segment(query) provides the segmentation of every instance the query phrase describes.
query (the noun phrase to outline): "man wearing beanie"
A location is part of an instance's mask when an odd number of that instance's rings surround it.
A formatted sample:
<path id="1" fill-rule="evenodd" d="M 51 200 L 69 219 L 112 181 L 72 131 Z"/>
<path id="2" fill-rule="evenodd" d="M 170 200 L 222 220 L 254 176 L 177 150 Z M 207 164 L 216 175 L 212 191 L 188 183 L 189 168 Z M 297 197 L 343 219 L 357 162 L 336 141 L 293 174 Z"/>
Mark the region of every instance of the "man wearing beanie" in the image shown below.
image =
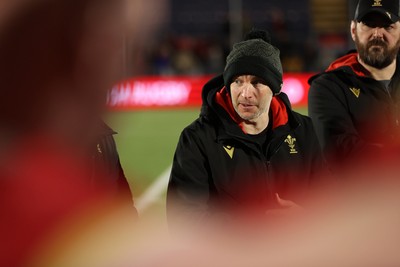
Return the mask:
<path id="1" fill-rule="evenodd" d="M 314 123 L 319 141 L 331 167 L 338 170 L 348 165 L 353 166 L 355 159 L 364 165 L 365 160 L 376 162 L 382 156 L 387 156 L 389 151 L 398 150 L 400 142 L 400 69 L 398 58 L 400 43 L 400 24 L 399 20 L 400 10 L 398 0 L 377 1 L 371 0 L 360 0 L 357 5 L 354 18 L 351 22 L 351 35 L 357 50 L 335 60 L 326 71 L 315 76 L 310 79 L 309 104 L 309 114 Z"/>
<path id="2" fill-rule="evenodd" d="M 169 223 L 172 228 L 176 226 L 182 227 L 182 223 L 188 223 L 190 227 L 206 220 L 213 221 L 219 218 L 245 219 L 256 217 L 264 218 L 267 214 L 297 210 L 321 163 L 320 148 L 310 119 L 293 111 L 286 95 L 281 92 L 282 82 L 282 68 L 278 49 L 271 45 L 266 32 L 252 30 L 243 41 L 235 44 L 226 61 L 226 66 L 223 73 L 209 81 L 203 88 L 202 94 L 203 104 L 200 117 L 182 131 L 175 154 L 167 194 L 167 215 Z"/>

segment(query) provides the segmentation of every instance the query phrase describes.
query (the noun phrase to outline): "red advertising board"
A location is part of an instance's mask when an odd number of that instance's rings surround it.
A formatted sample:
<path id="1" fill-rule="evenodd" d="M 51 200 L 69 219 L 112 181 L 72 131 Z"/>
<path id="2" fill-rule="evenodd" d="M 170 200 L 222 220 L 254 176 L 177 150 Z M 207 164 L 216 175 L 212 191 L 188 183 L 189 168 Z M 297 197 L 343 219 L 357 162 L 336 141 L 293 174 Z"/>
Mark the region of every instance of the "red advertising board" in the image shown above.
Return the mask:
<path id="1" fill-rule="evenodd" d="M 173 108 L 196 107 L 200 106 L 202 102 L 201 97 L 201 92 L 203 85 L 213 76 L 174 76 L 168 77 L 146 76 L 141 76 L 128 79 L 117 84 L 110 90 L 107 101 L 108 107 L 113 110 L 129 110 L 142 109 L 165 108 Z M 312 74 L 308 73 L 290 73 L 283 76 L 283 87 L 282 91 L 286 93 L 291 101 L 293 106 L 306 106 L 307 102 L 308 86 L 307 81 Z"/>

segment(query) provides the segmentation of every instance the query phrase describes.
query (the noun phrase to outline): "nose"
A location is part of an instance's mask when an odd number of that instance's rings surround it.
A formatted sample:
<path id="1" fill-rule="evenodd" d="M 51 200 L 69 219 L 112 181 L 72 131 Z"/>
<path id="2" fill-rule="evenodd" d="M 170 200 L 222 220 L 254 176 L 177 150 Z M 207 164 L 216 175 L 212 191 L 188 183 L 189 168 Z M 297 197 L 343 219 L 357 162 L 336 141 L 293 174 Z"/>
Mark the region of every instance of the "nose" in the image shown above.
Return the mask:
<path id="1" fill-rule="evenodd" d="M 373 30 L 373 37 L 376 38 L 383 38 L 383 28 L 379 27 L 375 27 Z"/>
<path id="2" fill-rule="evenodd" d="M 241 93 L 242 97 L 246 98 L 247 99 L 252 97 L 252 90 L 251 85 L 250 83 L 246 83 L 243 87 L 243 89 Z"/>

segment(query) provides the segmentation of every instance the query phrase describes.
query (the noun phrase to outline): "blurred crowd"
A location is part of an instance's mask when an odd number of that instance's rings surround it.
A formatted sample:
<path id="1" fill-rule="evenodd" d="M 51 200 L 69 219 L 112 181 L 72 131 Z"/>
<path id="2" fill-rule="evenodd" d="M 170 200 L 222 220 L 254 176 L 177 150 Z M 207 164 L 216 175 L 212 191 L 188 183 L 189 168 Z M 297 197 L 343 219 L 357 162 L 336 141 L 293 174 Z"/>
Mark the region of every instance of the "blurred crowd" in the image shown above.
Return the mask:
<path id="1" fill-rule="evenodd" d="M 197 1 L 190 6 L 179 0 L 168 1 L 172 7 L 166 10 L 167 17 L 158 18 L 160 22 L 153 39 L 147 46 L 142 56 L 145 66 L 141 70 L 140 74 L 164 75 L 184 75 L 217 74 L 225 64 L 225 59 L 232 46 L 232 42 L 239 41 L 247 31 L 254 27 L 268 29 L 271 35 L 272 43 L 280 49 L 282 64 L 285 72 L 312 72 L 319 71 L 327 67 L 325 63 L 332 59 L 325 53 L 320 38 L 313 27 L 312 17 L 310 13 L 310 3 L 306 1 L 271 1 L 259 3 L 255 1 L 242 1 L 243 9 L 240 20 L 236 22 L 232 20 L 232 16 L 229 12 L 228 0 L 216 4 L 206 1 L 201 4 Z M 346 52 L 348 41 L 345 28 L 343 33 L 332 32 L 324 35 L 324 39 L 339 39 L 340 46 L 329 48 L 330 57 L 336 57 Z M 320 60 L 319 56 L 325 56 L 324 60 Z M 213 5 L 213 9 L 208 9 L 209 5 Z"/>
<path id="2" fill-rule="evenodd" d="M 144 74 L 161 75 L 191 75 L 214 74 L 218 73 L 224 67 L 227 54 L 230 48 L 228 40 L 219 40 L 201 37 L 187 36 L 169 36 L 162 40 L 148 54 L 149 68 Z M 317 52 L 316 47 L 309 42 L 297 44 L 284 39 L 280 40 L 279 39 L 274 41 L 281 50 L 283 65 L 284 70 L 288 72 L 307 72 L 320 70 L 323 66 L 318 65 L 316 54 Z"/>

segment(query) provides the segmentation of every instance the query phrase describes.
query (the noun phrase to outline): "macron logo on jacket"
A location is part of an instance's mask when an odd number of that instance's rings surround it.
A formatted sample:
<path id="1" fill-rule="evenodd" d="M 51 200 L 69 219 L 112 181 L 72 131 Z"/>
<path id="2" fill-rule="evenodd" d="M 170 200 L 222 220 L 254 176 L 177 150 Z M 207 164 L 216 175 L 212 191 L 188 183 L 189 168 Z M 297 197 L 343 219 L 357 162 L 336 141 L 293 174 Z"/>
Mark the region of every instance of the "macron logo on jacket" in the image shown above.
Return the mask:
<path id="1" fill-rule="evenodd" d="M 353 88 L 351 87 L 349 88 L 354 95 L 358 98 L 360 94 L 360 89 L 358 88 Z"/>
<path id="2" fill-rule="evenodd" d="M 227 153 L 231 159 L 233 159 L 234 147 L 230 146 L 223 146 L 224 149 Z"/>

